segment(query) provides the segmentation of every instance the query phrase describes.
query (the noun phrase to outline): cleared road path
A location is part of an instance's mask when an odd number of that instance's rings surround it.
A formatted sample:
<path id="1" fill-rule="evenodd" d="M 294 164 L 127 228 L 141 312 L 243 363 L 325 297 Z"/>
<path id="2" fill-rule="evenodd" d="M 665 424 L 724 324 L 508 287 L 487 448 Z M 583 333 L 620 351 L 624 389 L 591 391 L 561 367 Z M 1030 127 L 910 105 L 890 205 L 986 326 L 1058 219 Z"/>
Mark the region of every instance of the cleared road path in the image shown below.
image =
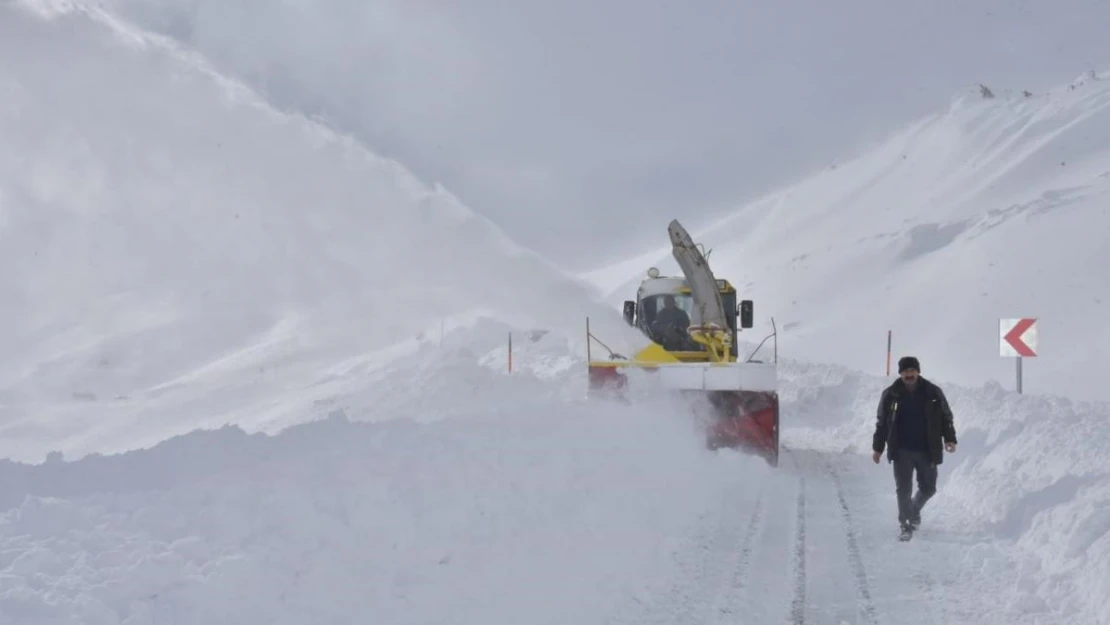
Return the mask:
<path id="1" fill-rule="evenodd" d="M 688 537 L 666 585 L 622 614 L 620 621 L 674 625 L 777 624 L 800 625 L 900 625 L 1007 624 L 1027 622 L 1018 610 L 1006 610 L 990 600 L 1007 580 L 980 576 L 967 556 L 968 545 L 998 549 L 988 537 L 957 535 L 931 530 L 927 506 L 922 527 L 910 542 L 899 542 L 891 466 L 884 460 L 877 466 L 867 457 L 786 449 L 778 470 L 749 481 L 742 476 L 722 490 L 716 506 L 705 513 L 702 523 Z"/>

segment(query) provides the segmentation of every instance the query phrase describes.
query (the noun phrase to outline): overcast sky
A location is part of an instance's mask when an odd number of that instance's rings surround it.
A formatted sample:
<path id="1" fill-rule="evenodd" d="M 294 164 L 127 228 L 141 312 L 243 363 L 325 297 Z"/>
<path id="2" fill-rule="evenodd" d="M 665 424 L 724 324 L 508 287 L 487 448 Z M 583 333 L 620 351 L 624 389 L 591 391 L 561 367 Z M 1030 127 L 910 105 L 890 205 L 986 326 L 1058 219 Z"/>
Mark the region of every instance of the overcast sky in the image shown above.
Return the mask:
<path id="1" fill-rule="evenodd" d="M 322 116 L 382 154 L 398 158 L 426 180 L 440 182 L 517 239 L 575 270 L 638 250 L 648 236 L 652 245 L 666 243 L 666 221 L 675 216 L 694 226 L 699 216 L 722 210 L 837 160 L 913 118 L 942 109 L 957 90 L 981 81 L 996 89 L 1035 90 L 1069 81 L 1089 69 L 1110 69 L 1110 49 L 1105 45 L 1110 6 L 1098 0 L 1008 1 L 777 0 L 773 2 L 604 0 L 110 0 L 125 15 L 201 50 L 226 72 L 245 78 L 279 104 Z"/>

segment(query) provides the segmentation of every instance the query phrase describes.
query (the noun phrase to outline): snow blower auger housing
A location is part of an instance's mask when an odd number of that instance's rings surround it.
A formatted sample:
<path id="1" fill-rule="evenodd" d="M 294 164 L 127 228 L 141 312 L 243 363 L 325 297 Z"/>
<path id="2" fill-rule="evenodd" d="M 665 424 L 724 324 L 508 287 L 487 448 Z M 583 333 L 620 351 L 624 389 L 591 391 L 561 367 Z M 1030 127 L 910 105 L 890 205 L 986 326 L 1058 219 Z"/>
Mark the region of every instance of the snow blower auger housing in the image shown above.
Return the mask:
<path id="1" fill-rule="evenodd" d="M 674 255 L 685 277 L 665 277 L 652 267 L 637 290 L 636 300 L 624 301 L 624 320 L 644 333 L 652 342 L 630 358 L 610 352 L 607 360 L 594 360 L 590 342 L 603 343 L 591 333 L 587 317 L 589 397 L 627 398 L 641 388 L 647 391 L 663 390 L 677 394 L 705 424 L 707 449 L 732 448 L 761 456 L 772 466 L 777 466 L 779 454 L 779 405 L 777 371 L 777 328 L 763 340 L 752 354 L 742 361 L 738 358 L 737 333 L 753 327 L 753 305 L 749 299 L 737 303 L 737 291 L 729 281 L 715 278 L 703 253 L 676 219 L 668 227 Z M 752 359 L 769 338 L 775 339 L 775 360 L 769 363 Z"/>

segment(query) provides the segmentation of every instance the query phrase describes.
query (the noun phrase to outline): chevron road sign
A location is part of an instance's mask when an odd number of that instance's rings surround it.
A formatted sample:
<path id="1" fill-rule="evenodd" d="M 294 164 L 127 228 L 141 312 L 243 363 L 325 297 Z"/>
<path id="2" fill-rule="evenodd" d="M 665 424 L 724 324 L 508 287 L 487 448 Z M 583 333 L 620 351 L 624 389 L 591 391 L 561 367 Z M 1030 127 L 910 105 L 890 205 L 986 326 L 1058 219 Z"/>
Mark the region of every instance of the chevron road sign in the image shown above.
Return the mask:
<path id="1" fill-rule="evenodd" d="M 1000 319 L 1000 356 L 1007 357 L 1036 357 L 1037 335 L 1036 319 L 1026 318 Z"/>
<path id="2" fill-rule="evenodd" d="M 1016 361 L 1017 391 L 1022 393 L 1022 360 L 1027 357 L 1037 357 L 1037 327 L 1035 318 L 1014 318 L 1010 319 L 1000 319 L 999 328 L 999 341 L 1000 357 L 1014 357 Z"/>

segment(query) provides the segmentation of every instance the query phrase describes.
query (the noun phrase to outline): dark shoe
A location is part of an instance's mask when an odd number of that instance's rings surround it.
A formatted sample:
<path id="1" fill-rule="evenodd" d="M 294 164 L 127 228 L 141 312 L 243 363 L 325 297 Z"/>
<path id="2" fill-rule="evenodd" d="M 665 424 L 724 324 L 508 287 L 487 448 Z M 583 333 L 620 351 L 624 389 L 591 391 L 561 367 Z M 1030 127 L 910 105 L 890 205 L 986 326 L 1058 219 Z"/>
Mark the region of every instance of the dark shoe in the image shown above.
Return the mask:
<path id="1" fill-rule="evenodd" d="M 899 541 L 908 541 L 912 537 L 914 528 L 911 524 L 907 523 L 900 524 L 901 530 L 899 537 Z"/>

